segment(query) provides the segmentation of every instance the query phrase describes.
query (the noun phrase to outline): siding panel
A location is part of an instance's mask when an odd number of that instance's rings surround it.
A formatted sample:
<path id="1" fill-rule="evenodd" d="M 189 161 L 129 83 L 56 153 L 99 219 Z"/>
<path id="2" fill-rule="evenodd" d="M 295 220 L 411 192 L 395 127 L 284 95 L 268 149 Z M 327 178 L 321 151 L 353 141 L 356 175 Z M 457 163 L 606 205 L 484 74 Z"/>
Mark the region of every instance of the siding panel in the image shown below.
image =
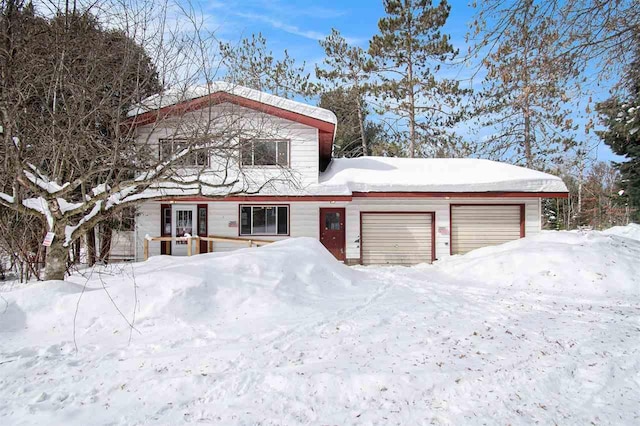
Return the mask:
<path id="1" fill-rule="evenodd" d="M 333 203 L 325 202 L 255 203 L 259 204 L 290 204 L 290 219 L 291 237 L 306 237 L 319 238 L 319 207 L 346 207 L 346 237 L 347 259 L 356 262 L 360 260 L 360 213 L 373 211 L 414 212 L 435 212 L 435 257 L 439 259 L 450 256 L 450 229 L 449 204 L 468 204 L 505 203 L 504 199 L 499 198 L 459 199 L 378 199 L 369 198 L 365 199 L 355 199 L 351 202 L 339 202 Z M 209 234 L 216 235 L 238 237 L 238 227 L 229 227 L 229 222 L 238 221 L 238 204 L 252 204 L 248 202 L 226 202 L 214 201 L 209 203 Z M 160 202 L 144 202 L 138 209 L 138 219 L 136 223 L 136 260 L 142 260 L 143 252 L 142 248 L 145 235 L 160 236 Z M 541 228 L 539 199 L 508 199 L 510 203 L 525 204 L 525 236 L 531 236 L 539 233 Z M 227 243 L 214 243 L 214 252 L 240 249 L 243 245 Z M 150 247 L 151 255 L 160 255 L 159 243 L 151 243 Z M 279 240 L 284 237 L 261 237 L 261 239 Z"/>

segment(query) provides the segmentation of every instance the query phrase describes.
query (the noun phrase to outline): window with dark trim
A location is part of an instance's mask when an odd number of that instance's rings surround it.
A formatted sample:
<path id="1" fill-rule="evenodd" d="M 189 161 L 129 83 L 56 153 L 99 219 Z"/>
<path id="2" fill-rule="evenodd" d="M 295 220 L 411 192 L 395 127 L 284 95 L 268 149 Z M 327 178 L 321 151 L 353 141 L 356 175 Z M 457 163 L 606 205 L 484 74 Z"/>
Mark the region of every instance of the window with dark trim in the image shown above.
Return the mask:
<path id="1" fill-rule="evenodd" d="M 275 139 L 252 139 L 250 140 L 244 140 L 241 144 L 241 166 L 276 166 L 289 167 L 289 140 Z"/>
<path id="2" fill-rule="evenodd" d="M 171 159 L 174 155 L 178 154 L 185 149 L 189 147 L 189 141 L 185 139 L 159 139 L 159 156 L 161 161 L 165 161 Z M 209 165 L 209 158 L 207 150 L 201 149 L 189 153 L 176 162 L 178 164 L 187 167 L 204 167 Z"/>
<path id="3" fill-rule="evenodd" d="M 264 205 L 260 206 L 252 205 L 240 205 L 240 235 L 289 235 L 289 206 L 273 205 Z"/>

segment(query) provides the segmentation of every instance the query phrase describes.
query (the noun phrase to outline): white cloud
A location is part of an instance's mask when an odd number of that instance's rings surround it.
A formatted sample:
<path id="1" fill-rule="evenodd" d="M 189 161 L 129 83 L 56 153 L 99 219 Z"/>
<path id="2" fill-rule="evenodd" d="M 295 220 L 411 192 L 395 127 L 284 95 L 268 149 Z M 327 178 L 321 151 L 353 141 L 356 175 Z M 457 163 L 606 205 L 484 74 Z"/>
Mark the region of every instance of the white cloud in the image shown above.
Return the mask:
<path id="1" fill-rule="evenodd" d="M 288 24 L 280 20 L 270 17 L 270 16 L 252 13 L 241 13 L 236 13 L 236 16 L 251 20 L 258 20 L 268 24 L 274 28 L 302 37 L 314 40 L 319 40 L 325 38 L 326 34 L 316 31 L 302 29 L 295 25 Z"/>

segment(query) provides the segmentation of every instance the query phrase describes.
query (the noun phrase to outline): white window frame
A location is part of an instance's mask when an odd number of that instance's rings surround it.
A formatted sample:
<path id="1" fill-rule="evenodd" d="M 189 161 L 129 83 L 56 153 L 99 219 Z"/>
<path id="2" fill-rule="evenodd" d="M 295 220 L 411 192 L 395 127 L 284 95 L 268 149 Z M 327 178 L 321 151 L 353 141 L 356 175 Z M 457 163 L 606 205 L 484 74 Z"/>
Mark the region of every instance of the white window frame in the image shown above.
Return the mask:
<path id="1" fill-rule="evenodd" d="M 273 139 L 259 138 L 241 140 L 240 153 L 239 159 L 241 167 L 280 167 L 289 168 L 291 163 L 290 153 L 291 155 L 291 140 L 284 138 Z M 270 142 L 275 143 L 276 147 L 275 157 L 276 161 L 275 164 L 255 164 L 256 161 L 255 156 L 255 142 Z M 278 164 L 280 142 L 286 142 L 286 156 L 287 160 L 286 164 Z M 246 149 L 246 144 L 250 144 L 251 156 L 251 164 L 245 164 L 243 160 L 243 150 Z"/>
<path id="2" fill-rule="evenodd" d="M 256 204 L 239 204 L 239 218 L 238 231 L 240 236 L 290 236 L 290 205 L 284 204 L 266 204 L 262 205 Z M 253 214 L 254 208 L 275 208 L 276 218 L 275 217 L 276 233 L 255 233 L 254 230 Z M 249 218 L 250 230 L 249 234 L 242 232 L 242 212 L 243 208 L 250 208 L 250 214 Z M 286 233 L 278 233 L 279 213 L 280 208 L 286 208 L 286 224 L 287 226 Z"/>

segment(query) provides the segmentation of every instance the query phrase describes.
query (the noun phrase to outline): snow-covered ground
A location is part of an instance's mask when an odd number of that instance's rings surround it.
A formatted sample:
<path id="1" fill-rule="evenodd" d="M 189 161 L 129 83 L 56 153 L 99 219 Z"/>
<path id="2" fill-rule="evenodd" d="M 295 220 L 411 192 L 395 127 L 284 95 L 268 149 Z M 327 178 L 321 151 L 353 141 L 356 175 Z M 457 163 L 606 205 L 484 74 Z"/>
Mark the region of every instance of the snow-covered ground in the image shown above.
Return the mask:
<path id="1" fill-rule="evenodd" d="M 491 248 L 482 249 L 432 265 L 420 265 L 412 268 L 388 267 L 349 268 L 338 263 L 313 239 L 294 239 L 261 248 L 183 258 L 153 258 L 143 263 L 99 271 L 86 278 L 77 275 L 68 282 L 47 282 L 11 289 L 5 285 L 0 300 L 0 425 L 41 424 L 263 424 L 531 424 L 640 424 L 640 244 L 637 225 L 605 232 L 552 232 Z"/>

